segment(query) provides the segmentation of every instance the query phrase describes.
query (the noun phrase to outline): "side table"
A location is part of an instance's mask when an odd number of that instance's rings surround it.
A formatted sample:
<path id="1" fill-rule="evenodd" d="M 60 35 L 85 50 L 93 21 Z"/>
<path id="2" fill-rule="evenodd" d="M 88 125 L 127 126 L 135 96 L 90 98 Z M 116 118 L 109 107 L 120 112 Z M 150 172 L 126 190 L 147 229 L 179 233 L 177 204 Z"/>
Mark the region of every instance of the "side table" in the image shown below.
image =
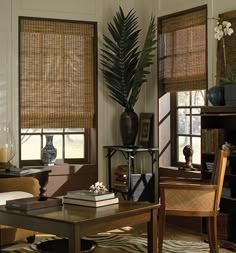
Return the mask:
<path id="1" fill-rule="evenodd" d="M 18 174 L 9 172 L 5 170 L 0 171 L 0 178 L 4 178 L 19 177 L 33 177 L 37 179 L 38 179 L 40 186 L 40 198 L 43 199 L 47 198 L 46 192 L 47 190 L 46 185 L 47 187 L 49 174 L 51 171 L 51 169 L 47 168 L 43 168 L 41 169 L 30 169 L 28 173 L 26 174 Z"/>
<path id="2" fill-rule="evenodd" d="M 109 187 L 109 191 L 115 190 L 117 192 L 121 192 L 124 198 L 124 196 L 125 192 L 120 191 L 122 190 L 117 189 L 113 189 L 112 184 L 112 158 L 116 152 L 121 152 L 124 157 L 126 161 L 128 168 L 128 176 L 127 174 L 128 180 L 128 190 L 126 193 L 128 197 L 128 199 L 132 199 L 131 184 L 131 174 L 135 173 L 135 169 L 134 160 L 136 154 L 141 152 L 145 152 L 150 154 L 151 158 L 151 172 L 153 176 L 158 172 L 155 169 L 155 164 L 157 161 L 158 157 L 158 148 L 152 147 L 148 148 L 136 146 L 131 147 L 121 146 L 104 146 L 105 149 L 107 149 L 107 155 L 106 155 L 108 163 L 108 173 Z M 154 182 L 153 191 L 155 188 L 155 183 L 157 186 L 157 182 Z"/>

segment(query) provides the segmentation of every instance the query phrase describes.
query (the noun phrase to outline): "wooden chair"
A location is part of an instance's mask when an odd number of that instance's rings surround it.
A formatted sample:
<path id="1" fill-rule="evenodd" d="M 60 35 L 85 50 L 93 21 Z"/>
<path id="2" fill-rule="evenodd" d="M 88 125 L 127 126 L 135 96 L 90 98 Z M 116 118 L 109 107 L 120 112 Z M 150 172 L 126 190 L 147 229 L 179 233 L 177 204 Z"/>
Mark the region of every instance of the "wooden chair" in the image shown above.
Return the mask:
<path id="1" fill-rule="evenodd" d="M 37 179 L 32 177 L 15 177 L 13 178 L 0 178 L 0 205 L 5 205 L 6 200 L 21 197 L 37 196 L 39 195 L 39 187 L 40 189 L 39 183 Z M 29 243 L 32 243 L 34 240 L 36 232 L 24 229 L 18 228 L 2 225 L 0 223 L 0 248 L 5 245 L 11 244 L 16 242 L 17 241 L 22 240 L 26 238 Z M 29 195 L 27 196 L 27 192 Z"/>
<path id="2" fill-rule="evenodd" d="M 166 215 L 180 216 L 184 216 L 207 217 L 207 230 L 210 249 L 211 253 L 219 253 L 217 238 L 217 218 L 219 211 L 219 207 L 225 173 L 228 153 L 225 151 L 219 150 L 215 158 L 215 164 L 211 180 L 192 179 L 178 178 L 160 178 L 160 197 L 161 205 L 159 215 L 159 253 L 162 253 L 163 239 L 165 224 L 165 219 Z"/>

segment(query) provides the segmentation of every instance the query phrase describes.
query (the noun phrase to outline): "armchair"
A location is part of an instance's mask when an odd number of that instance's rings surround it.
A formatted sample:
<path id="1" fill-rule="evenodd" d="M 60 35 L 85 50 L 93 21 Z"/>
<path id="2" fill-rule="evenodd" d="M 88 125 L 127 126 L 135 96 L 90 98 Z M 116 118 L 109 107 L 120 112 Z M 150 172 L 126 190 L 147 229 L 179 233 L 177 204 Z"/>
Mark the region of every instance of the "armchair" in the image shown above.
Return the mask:
<path id="1" fill-rule="evenodd" d="M 39 190 L 40 188 L 38 180 L 32 177 L 15 177 L 13 178 L 0 178 L 0 205 L 4 205 L 6 201 L 6 200 L 20 198 L 35 196 L 39 195 Z M 32 239 L 36 232 L 23 229 L 15 228 L 7 226 L 1 225 L 0 226 L 0 246 L 6 245 L 22 239 L 29 238 L 28 240 Z"/>
<path id="2" fill-rule="evenodd" d="M 161 204 L 159 216 L 159 238 L 158 236 L 159 244 L 159 253 L 162 253 L 163 238 L 165 225 L 165 219 L 166 215 L 183 216 L 207 217 L 207 230 L 210 249 L 210 253 L 217 253 L 219 252 L 217 240 L 217 219 L 224 178 L 228 153 L 225 151 L 219 150 L 215 159 L 215 165 L 211 181 L 206 181 L 199 179 L 193 179 L 177 178 L 173 179 L 169 178 L 164 178 L 160 179 L 160 196 Z"/>

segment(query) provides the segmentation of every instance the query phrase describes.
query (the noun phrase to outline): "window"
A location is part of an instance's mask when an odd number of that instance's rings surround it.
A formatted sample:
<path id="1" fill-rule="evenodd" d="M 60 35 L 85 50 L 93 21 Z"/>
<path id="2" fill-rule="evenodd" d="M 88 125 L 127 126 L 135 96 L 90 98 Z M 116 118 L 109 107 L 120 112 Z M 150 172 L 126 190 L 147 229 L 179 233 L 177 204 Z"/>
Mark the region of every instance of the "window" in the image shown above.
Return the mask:
<path id="1" fill-rule="evenodd" d="M 183 154 L 183 149 L 185 145 L 192 145 L 194 152 L 193 159 L 193 163 L 200 164 L 201 145 L 200 120 L 200 107 L 205 105 L 206 97 L 205 92 L 207 85 L 207 43 L 206 39 L 207 23 L 207 10 L 206 6 L 199 7 L 162 17 L 158 19 L 159 29 L 158 33 L 159 37 L 158 44 L 158 56 L 159 62 L 158 66 L 159 74 L 159 97 L 165 96 L 163 95 L 169 92 L 171 96 L 170 125 L 171 137 L 169 142 L 166 141 L 165 150 L 168 150 L 168 145 L 171 145 L 171 158 L 170 165 L 176 166 L 185 161 Z M 165 125 L 168 120 L 168 114 L 160 121 L 159 128 L 161 124 Z M 160 150 L 160 154 L 164 153 L 164 150 Z"/>
<path id="2" fill-rule="evenodd" d="M 96 24 L 91 22 L 81 22 L 34 18 L 20 17 L 20 24 L 19 31 L 20 35 L 19 48 L 20 53 L 19 60 L 20 75 L 19 79 L 20 91 L 20 165 L 39 165 L 41 162 L 41 149 L 45 146 L 46 135 L 53 135 L 54 145 L 57 149 L 57 162 L 76 163 L 89 163 L 90 156 L 88 151 L 91 143 L 91 131 L 93 132 L 96 127 L 95 107 L 96 95 L 96 66 L 97 62 L 96 55 L 97 44 L 96 37 Z"/>
<path id="3" fill-rule="evenodd" d="M 88 158 L 87 145 L 89 137 L 89 130 L 72 128 L 70 129 L 21 129 L 21 161 L 23 165 L 37 165 L 41 163 L 41 149 L 45 146 L 46 142 L 46 135 L 53 135 L 53 144 L 57 149 L 57 164 L 62 162 L 69 163 L 82 163 L 80 164 L 88 163 Z"/>
<path id="4" fill-rule="evenodd" d="M 177 118 L 175 119 L 176 125 L 173 132 L 174 134 L 173 139 L 177 143 L 173 145 L 177 147 L 176 150 L 174 160 L 174 164 L 184 163 L 185 159 L 183 153 L 183 148 L 187 145 L 191 145 L 194 151 L 194 154 L 192 160 L 193 164 L 200 164 L 201 160 L 201 126 L 200 111 L 201 113 L 200 107 L 205 105 L 205 90 L 198 90 L 194 91 L 188 91 L 178 92 L 172 96 L 176 97 L 176 106 L 172 113 L 174 113 L 173 118 Z"/>

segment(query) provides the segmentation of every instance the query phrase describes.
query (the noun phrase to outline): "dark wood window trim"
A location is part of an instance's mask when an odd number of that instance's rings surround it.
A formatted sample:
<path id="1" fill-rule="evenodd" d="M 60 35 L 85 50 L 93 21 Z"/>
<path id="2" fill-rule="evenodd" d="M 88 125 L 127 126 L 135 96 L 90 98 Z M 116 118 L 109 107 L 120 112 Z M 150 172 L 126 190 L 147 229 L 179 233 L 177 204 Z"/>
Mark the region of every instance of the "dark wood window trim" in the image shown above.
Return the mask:
<path id="1" fill-rule="evenodd" d="M 206 12 L 205 22 L 206 26 L 205 32 L 206 44 L 205 56 L 206 66 L 205 65 L 206 71 L 204 80 L 201 81 L 203 82 L 199 82 L 199 86 L 193 84 L 189 89 L 185 88 L 188 86 L 186 84 L 180 85 L 180 83 L 173 85 L 172 89 L 167 88 L 166 90 L 164 80 L 160 79 L 158 83 L 158 95 L 160 99 L 166 92 L 170 92 L 170 123 L 171 127 L 170 131 L 171 139 L 170 137 L 171 147 L 171 156 L 170 163 L 171 161 L 171 166 L 180 166 L 184 163 L 177 162 L 177 155 L 178 142 L 176 138 L 177 130 L 177 117 L 176 113 L 177 97 L 176 92 L 179 91 L 202 89 L 207 89 L 208 70 L 207 65 L 207 59 L 208 55 L 207 48 L 207 5 L 202 5 L 204 6 L 199 6 L 195 8 L 190 9 L 179 12 L 164 16 L 158 18 L 158 33 L 161 34 L 162 32 L 162 23 L 164 19 L 166 19 L 176 17 L 200 10 L 205 10 Z M 158 78 L 161 78 L 161 73 L 160 75 L 161 68 L 163 68 L 160 63 L 161 57 L 161 55 L 158 51 L 158 58 L 159 56 L 158 65 L 158 72 L 160 77 Z M 162 45 L 158 45 L 160 46 L 159 51 Z M 205 99 L 205 102 L 207 102 L 207 99 Z M 168 27 L 167 30 L 169 29 Z"/>
<path id="2" fill-rule="evenodd" d="M 171 162 L 172 166 L 181 167 L 185 163 L 178 161 L 178 154 L 179 148 L 177 138 L 177 136 L 185 136 L 190 137 L 190 143 L 189 143 L 192 147 L 192 137 L 197 137 L 201 136 L 201 132 L 200 135 L 194 134 L 192 134 L 192 117 L 193 115 L 192 110 L 197 108 L 201 108 L 201 106 L 177 106 L 177 94 L 178 93 L 175 92 L 171 93 L 171 138 L 172 142 L 171 149 Z M 177 111 L 178 107 L 179 109 L 184 108 L 189 108 L 190 110 L 190 120 L 190 134 L 178 134 L 177 131 L 178 127 L 177 116 Z M 200 165 L 198 164 L 194 164 L 195 169 L 196 168 L 200 168 Z M 192 104 L 192 96 L 190 96 L 190 104 Z M 200 117 L 200 112 L 199 115 Z"/>
<path id="3" fill-rule="evenodd" d="M 71 159 L 59 160 L 57 164 L 72 164 L 70 165 L 77 164 L 97 164 L 97 152 L 98 148 L 97 139 L 97 128 L 98 124 L 97 119 L 98 108 L 97 103 L 98 99 L 97 98 L 97 81 L 98 83 L 97 76 L 97 22 L 81 21 L 64 20 L 46 19 L 42 19 L 44 20 L 60 21 L 80 23 L 86 24 L 90 24 L 94 25 L 94 33 L 93 50 L 94 68 L 93 66 L 94 86 L 94 109 L 93 128 L 86 128 L 84 134 L 85 140 L 85 144 L 84 151 L 85 155 L 83 159 Z M 34 166 L 42 165 L 40 160 L 21 160 L 21 144 L 19 144 L 19 162 L 20 166 Z M 19 127 L 19 143 L 21 143 L 21 131 Z M 29 19 L 40 19 L 42 18 L 33 18 L 29 17 Z M 42 140 L 44 133 L 41 133 L 41 139 Z M 19 73 L 20 71 L 20 59 L 19 61 Z M 74 132 L 70 134 L 79 134 Z M 19 17 L 19 21 L 23 17 Z M 19 90 L 19 98 L 20 96 L 20 88 Z M 19 108 L 19 116 L 20 114 L 20 106 Z M 20 82 L 20 76 L 19 78 L 19 84 Z M 42 149 L 42 143 L 41 146 Z M 19 38 L 20 40 L 20 35 Z"/>

